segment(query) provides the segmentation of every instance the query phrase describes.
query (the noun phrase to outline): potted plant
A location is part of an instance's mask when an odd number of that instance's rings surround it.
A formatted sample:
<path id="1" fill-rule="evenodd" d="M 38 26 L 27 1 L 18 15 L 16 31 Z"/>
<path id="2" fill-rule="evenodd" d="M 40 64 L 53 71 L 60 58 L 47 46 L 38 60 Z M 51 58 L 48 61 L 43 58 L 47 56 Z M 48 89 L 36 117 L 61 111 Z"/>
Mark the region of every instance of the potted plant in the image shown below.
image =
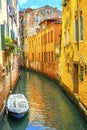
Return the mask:
<path id="1" fill-rule="evenodd" d="M 10 37 L 6 37 L 5 40 L 5 52 L 8 56 L 9 55 L 14 51 L 15 47 L 13 43 L 12 44 L 12 39 Z"/>

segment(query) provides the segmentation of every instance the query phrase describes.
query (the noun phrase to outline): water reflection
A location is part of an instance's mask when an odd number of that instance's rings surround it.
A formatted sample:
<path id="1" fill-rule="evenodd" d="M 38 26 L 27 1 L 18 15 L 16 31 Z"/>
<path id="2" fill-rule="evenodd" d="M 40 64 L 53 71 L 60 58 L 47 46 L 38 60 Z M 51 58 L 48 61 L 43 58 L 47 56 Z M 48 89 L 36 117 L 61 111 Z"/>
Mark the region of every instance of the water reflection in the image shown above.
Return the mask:
<path id="1" fill-rule="evenodd" d="M 29 112 L 23 119 L 18 121 L 12 118 L 7 115 L 4 116 L 3 120 L 0 121 L 1 127 L 0 125 L 0 130 L 78 130 L 87 130 L 87 126 L 85 122 L 82 119 L 76 108 L 73 105 L 64 93 L 62 92 L 57 84 L 33 72 L 21 71 L 21 77 L 18 83 L 14 92 L 15 93 L 22 93 L 25 95 L 29 102 Z"/>
<path id="2" fill-rule="evenodd" d="M 8 115 L 7 120 L 9 124 L 11 130 L 25 130 L 27 125 L 29 121 L 29 117 L 28 119 L 29 115 L 26 115 L 25 117 L 20 120 L 16 120 L 13 118 L 9 116 Z M 6 128 L 5 130 L 7 130 Z"/>
<path id="3" fill-rule="evenodd" d="M 0 130 L 25 130 L 27 125 L 29 121 L 29 114 L 28 114 L 23 118 L 20 120 L 16 120 L 8 115 L 5 114 L 3 118 L 1 119 L 0 124 Z"/>

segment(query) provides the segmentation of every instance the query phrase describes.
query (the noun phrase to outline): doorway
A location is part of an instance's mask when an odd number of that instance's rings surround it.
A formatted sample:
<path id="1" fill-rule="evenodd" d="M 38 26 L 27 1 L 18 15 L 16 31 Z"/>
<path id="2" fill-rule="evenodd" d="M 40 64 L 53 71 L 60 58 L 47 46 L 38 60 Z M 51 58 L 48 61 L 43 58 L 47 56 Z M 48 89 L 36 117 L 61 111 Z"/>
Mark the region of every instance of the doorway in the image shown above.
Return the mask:
<path id="1" fill-rule="evenodd" d="M 74 63 L 73 66 L 73 91 L 74 93 L 78 93 L 78 63 Z"/>

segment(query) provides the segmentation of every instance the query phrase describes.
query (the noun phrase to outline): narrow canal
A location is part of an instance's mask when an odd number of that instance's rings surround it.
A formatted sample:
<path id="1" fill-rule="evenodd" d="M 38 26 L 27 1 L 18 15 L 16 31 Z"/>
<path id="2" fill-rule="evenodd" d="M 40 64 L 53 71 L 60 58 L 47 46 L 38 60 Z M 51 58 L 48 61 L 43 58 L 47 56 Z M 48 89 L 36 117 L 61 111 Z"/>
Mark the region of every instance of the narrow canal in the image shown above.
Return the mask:
<path id="1" fill-rule="evenodd" d="M 25 117 L 19 120 L 15 120 L 8 115 L 6 113 L 2 119 L 0 119 L 0 130 L 87 130 L 87 126 L 85 122 L 82 118 L 77 109 L 76 108 L 67 97 L 61 90 L 57 83 L 55 83 L 36 73 L 32 72 L 24 71 L 22 69 L 21 73 L 21 77 L 18 82 L 15 89 L 14 93 L 23 93 L 27 98 L 29 102 L 29 108 L 30 106 L 29 112 Z"/>

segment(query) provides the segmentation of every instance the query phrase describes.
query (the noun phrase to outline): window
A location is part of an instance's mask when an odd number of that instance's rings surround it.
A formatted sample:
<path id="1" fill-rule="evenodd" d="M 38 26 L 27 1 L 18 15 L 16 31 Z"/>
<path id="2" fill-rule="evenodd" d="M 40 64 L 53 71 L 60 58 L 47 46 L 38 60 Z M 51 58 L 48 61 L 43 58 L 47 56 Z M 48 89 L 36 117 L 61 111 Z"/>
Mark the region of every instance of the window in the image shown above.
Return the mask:
<path id="1" fill-rule="evenodd" d="M 47 44 L 47 32 L 45 35 L 45 40 Z"/>
<path id="2" fill-rule="evenodd" d="M 87 64 L 85 64 L 85 75 L 87 75 Z"/>
<path id="3" fill-rule="evenodd" d="M 31 48 L 31 41 L 29 41 L 29 48 Z"/>
<path id="4" fill-rule="evenodd" d="M 53 62 L 53 51 L 51 51 L 51 62 Z"/>
<path id="5" fill-rule="evenodd" d="M 34 53 L 32 53 L 32 61 L 34 61 Z"/>
<path id="6" fill-rule="evenodd" d="M 45 43 L 45 35 L 44 33 L 43 37 L 44 45 Z"/>
<path id="7" fill-rule="evenodd" d="M 67 71 L 69 74 L 69 63 L 67 63 Z"/>
<path id="8" fill-rule="evenodd" d="M 43 46 L 43 37 L 41 35 L 41 43 Z"/>
<path id="9" fill-rule="evenodd" d="M 5 43 L 4 45 L 5 41 L 5 26 L 3 25 L 1 25 L 1 40 L 2 46 L 2 50 L 5 50 Z"/>
<path id="10" fill-rule="evenodd" d="M 46 54 L 44 51 L 44 61 L 46 61 L 45 53 Z"/>
<path id="11" fill-rule="evenodd" d="M 79 20 L 75 19 L 75 42 L 78 42 L 78 21 Z"/>
<path id="12" fill-rule="evenodd" d="M 50 51 L 49 53 L 49 63 L 50 61 Z"/>
<path id="13" fill-rule="evenodd" d="M 43 31 L 46 27 L 46 25 L 43 25 L 42 28 Z"/>
<path id="14" fill-rule="evenodd" d="M 43 46 L 44 42 L 44 36 L 41 36 L 41 43 Z"/>
<path id="15" fill-rule="evenodd" d="M 8 24 L 5 24 L 6 28 L 6 35 L 9 36 L 9 28 Z"/>
<path id="16" fill-rule="evenodd" d="M 50 41 L 50 32 L 48 32 L 48 44 Z"/>
<path id="17" fill-rule="evenodd" d="M 47 51 L 46 53 L 46 63 L 47 61 Z"/>
<path id="18" fill-rule="evenodd" d="M 40 47 L 40 36 L 38 39 L 38 44 Z"/>
<path id="19" fill-rule="evenodd" d="M 51 31 L 51 42 L 53 42 L 53 31 Z"/>
<path id="20" fill-rule="evenodd" d="M 1 24 L 0 26 L 0 44 L 1 42 Z"/>
<path id="21" fill-rule="evenodd" d="M 47 42 L 47 34 L 44 34 L 44 44 L 48 43 Z"/>
<path id="22" fill-rule="evenodd" d="M 43 51 L 42 53 L 42 63 L 43 61 Z"/>
<path id="23" fill-rule="evenodd" d="M 38 43 L 36 38 L 36 46 L 38 46 Z"/>
<path id="24" fill-rule="evenodd" d="M 32 41 L 32 49 L 33 47 L 33 39 Z"/>
<path id="25" fill-rule="evenodd" d="M 67 3 L 67 0 L 64 0 L 64 3 Z"/>
<path id="26" fill-rule="evenodd" d="M 66 46 L 67 42 L 67 34 L 68 33 L 64 32 L 64 46 Z"/>
<path id="27" fill-rule="evenodd" d="M 70 29 L 67 29 L 64 33 L 64 46 L 69 45 L 70 39 Z"/>
<path id="28" fill-rule="evenodd" d="M 70 39 L 70 29 L 68 29 L 67 32 L 67 45 L 69 45 Z"/>
<path id="29" fill-rule="evenodd" d="M 84 40 L 83 39 L 83 18 L 81 14 L 80 19 L 80 41 Z"/>
<path id="30" fill-rule="evenodd" d="M 6 64 L 6 75 L 8 75 L 8 66 Z"/>
<path id="31" fill-rule="evenodd" d="M 0 0 L 0 9 L 2 9 L 2 0 Z"/>
<path id="32" fill-rule="evenodd" d="M 40 62 L 40 51 L 38 54 L 38 59 Z"/>
<path id="33" fill-rule="evenodd" d="M 68 0 L 64 0 L 63 2 L 63 6 L 66 6 Z"/>

